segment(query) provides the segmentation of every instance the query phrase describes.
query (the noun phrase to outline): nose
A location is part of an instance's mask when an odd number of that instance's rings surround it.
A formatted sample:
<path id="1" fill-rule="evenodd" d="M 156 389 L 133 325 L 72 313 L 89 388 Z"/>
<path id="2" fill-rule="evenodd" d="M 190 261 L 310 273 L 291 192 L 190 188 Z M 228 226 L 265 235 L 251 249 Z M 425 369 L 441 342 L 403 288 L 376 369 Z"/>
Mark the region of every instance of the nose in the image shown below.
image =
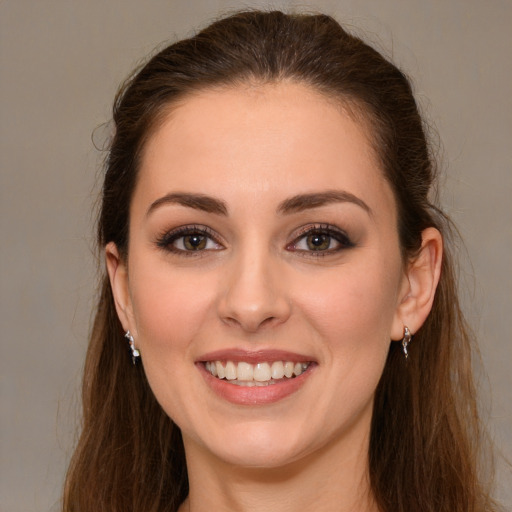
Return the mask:
<path id="1" fill-rule="evenodd" d="M 221 294 L 218 304 L 218 313 L 223 322 L 230 325 L 236 325 L 247 332 L 255 333 L 263 328 L 278 325 L 287 321 L 291 311 L 291 303 L 285 292 L 285 281 L 283 273 L 278 261 L 270 255 L 262 251 L 258 254 L 242 255 L 231 263 L 226 272 Z"/>

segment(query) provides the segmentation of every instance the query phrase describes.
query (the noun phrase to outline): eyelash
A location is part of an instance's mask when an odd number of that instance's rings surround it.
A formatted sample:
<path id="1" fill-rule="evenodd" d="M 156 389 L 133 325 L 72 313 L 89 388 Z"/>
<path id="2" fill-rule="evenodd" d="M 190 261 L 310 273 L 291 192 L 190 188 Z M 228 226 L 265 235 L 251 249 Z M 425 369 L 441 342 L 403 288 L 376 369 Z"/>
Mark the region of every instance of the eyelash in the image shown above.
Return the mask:
<path id="1" fill-rule="evenodd" d="M 299 252 L 306 257 L 323 257 L 337 253 L 344 250 L 349 249 L 355 246 L 346 233 L 338 228 L 329 224 L 316 224 L 303 227 L 292 243 L 287 246 L 287 249 L 295 252 Z M 339 245 L 335 248 L 329 248 L 326 250 L 313 250 L 297 249 L 296 247 L 300 241 L 312 235 L 317 235 L 329 237 L 329 245 L 334 239 Z"/>
<path id="2" fill-rule="evenodd" d="M 299 253 L 303 256 L 308 257 L 324 257 L 355 246 L 346 233 L 339 229 L 328 224 L 316 224 L 303 227 L 300 232 L 292 242 L 286 246 L 287 250 Z M 192 225 L 193 226 L 184 226 L 164 233 L 157 239 L 156 244 L 160 249 L 187 257 L 196 257 L 204 255 L 205 252 L 211 250 L 206 248 L 197 250 L 190 250 L 178 248 L 174 245 L 177 241 L 187 236 L 196 235 L 206 238 L 207 245 L 211 241 L 222 247 L 213 231 L 209 227 Z M 297 244 L 306 237 L 316 235 L 329 237 L 329 246 L 334 239 L 339 245 L 333 249 L 329 248 L 325 250 L 314 250 L 298 249 Z M 215 250 L 223 250 L 221 249 L 212 249 Z"/>
<path id="3" fill-rule="evenodd" d="M 204 250 L 193 250 L 179 249 L 173 245 L 178 240 L 187 236 L 198 235 L 207 239 L 207 243 L 211 241 L 218 245 L 222 245 L 217 239 L 214 233 L 210 228 L 203 226 L 197 226 L 193 225 L 191 226 L 184 226 L 164 233 L 158 238 L 156 243 L 158 247 L 169 252 L 189 257 L 194 257 L 201 256 Z"/>

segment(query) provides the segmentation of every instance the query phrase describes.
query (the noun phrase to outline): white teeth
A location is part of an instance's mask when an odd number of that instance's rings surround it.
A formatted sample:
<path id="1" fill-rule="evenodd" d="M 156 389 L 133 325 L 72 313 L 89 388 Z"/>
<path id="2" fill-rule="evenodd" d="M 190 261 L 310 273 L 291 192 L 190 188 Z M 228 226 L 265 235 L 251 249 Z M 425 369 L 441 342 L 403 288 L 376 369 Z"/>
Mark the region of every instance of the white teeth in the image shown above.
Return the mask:
<path id="1" fill-rule="evenodd" d="M 231 381 L 231 384 L 234 384 L 243 387 L 265 387 L 276 383 L 277 382 L 273 380 L 262 382 L 253 381 L 255 380 L 250 381 L 234 380 L 236 381 Z"/>
<path id="2" fill-rule="evenodd" d="M 237 374 L 238 380 L 243 381 L 253 381 L 253 374 L 254 372 L 253 367 L 251 364 L 244 362 L 239 362 L 237 368 Z"/>
<path id="3" fill-rule="evenodd" d="M 235 380 L 237 377 L 237 369 L 235 365 L 232 361 L 227 361 L 225 368 L 225 378 L 228 380 Z"/>
<path id="4" fill-rule="evenodd" d="M 254 372 L 253 377 L 254 380 L 260 382 L 269 381 L 271 378 L 271 374 L 270 367 L 268 363 L 264 362 L 265 363 L 257 363 L 254 368 Z"/>
<path id="5" fill-rule="evenodd" d="M 271 377 L 274 379 L 282 379 L 284 376 L 284 366 L 282 361 L 276 361 L 272 364 L 271 369 Z"/>
<path id="6" fill-rule="evenodd" d="M 254 365 L 243 361 L 236 363 L 229 360 L 225 362 L 217 361 L 209 361 L 205 363 L 205 369 L 212 375 L 220 379 L 225 379 L 234 384 L 245 386 L 257 386 L 273 384 L 284 378 L 291 378 L 300 376 L 311 364 L 307 362 L 275 361 L 271 363 L 265 362 L 261 362 Z"/>
<path id="7" fill-rule="evenodd" d="M 285 377 L 290 378 L 293 376 L 294 367 L 294 363 L 292 362 L 285 362 L 284 367 L 284 373 Z"/>
<path id="8" fill-rule="evenodd" d="M 215 366 L 216 364 L 217 375 L 219 379 L 221 379 L 225 378 L 225 372 L 224 367 L 220 361 L 216 361 Z"/>

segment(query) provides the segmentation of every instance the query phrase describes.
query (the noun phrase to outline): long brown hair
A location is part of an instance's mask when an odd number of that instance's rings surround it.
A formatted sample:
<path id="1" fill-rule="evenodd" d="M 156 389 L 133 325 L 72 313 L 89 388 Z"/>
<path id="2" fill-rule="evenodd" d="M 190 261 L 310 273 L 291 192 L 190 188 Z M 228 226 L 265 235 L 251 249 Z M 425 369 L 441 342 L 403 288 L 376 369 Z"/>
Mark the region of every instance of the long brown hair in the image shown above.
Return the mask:
<path id="1" fill-rule="evenodd" d="M 347 33 L 337 22 L 327 15 L 287 15 L 280 12 L 242 12 L 216 22 L 194 36 L 163 49 L 125 83 L 116 97 L 113 114 L 115 133 L 109 150 L 98 227 L 98 244 L 101 251 L 108 242 L 114 241 L 123 257 L 127 258 L 129 209 L 145 142 L 175 102 L 197 90 L 217 86 L 230 86 L 250 82 L 278 82 L 285 79 L 303 83 L 343 104 L 368 127 L 383 172 L 395 194 L 398 211 L 400 242 L 404 259 L 412 257 L 420 247 L 422 230 L 433 225 L 443 233 L 446 247 L 441 276 L 432 311 L 416 336 L 406 365 L 397 344 L 391 343 L 387 363 L 376 393 L 371 430 L 369 462 L 372 491 L 383 512 L 479 512 L 496 510 L 479 477 L 479 449 L 482 439 L 472 374 L 471 340 L 458 303 L 456 281 L 449 250 L 449 222 L 431 199 L 437 173 L 409 82 L 404 74 L 363 41 Z M 104 274 L 85 366 L 83 385 L 83 429 L 67 475 L 63 505 L 65 512 L 140 511 L 176 511 L 189 491 L 181 433 L 156 402 L 140 363 L 133 368 L 122 328 L 116 314 L 109 282 Z"/>

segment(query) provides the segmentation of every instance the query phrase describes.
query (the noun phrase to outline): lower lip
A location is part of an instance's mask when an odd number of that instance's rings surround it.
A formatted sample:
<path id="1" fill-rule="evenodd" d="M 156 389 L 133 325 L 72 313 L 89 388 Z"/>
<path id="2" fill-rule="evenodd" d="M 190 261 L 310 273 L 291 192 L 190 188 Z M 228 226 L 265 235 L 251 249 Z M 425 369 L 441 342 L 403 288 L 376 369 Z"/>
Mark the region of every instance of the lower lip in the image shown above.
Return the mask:
<path id="1" fill-rule="evenodd" d="M 296 392 L 302 387 L 313 371 L 315 366 L 313 363 L 299 376 L 292 378 L 284 379 L 279 382 L 265 386 L 254 386 L 250 387 L 233 384 L 230 381 L 213 377 L 206 369 L 202 363 L 195 364 L 201 372 L 208 386 L 219 396 L 223 399 L 235 404 L 242 405 L 262 405 L 277 402 L 291 395 Z"/>

